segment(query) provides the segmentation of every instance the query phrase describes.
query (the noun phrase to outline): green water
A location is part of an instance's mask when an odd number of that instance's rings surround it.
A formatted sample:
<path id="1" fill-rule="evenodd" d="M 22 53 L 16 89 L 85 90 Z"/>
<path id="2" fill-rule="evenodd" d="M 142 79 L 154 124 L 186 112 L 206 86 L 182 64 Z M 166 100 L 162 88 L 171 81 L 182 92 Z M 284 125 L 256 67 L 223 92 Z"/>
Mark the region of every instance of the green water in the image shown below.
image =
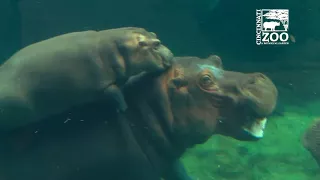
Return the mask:
<path id="1" fill-rule="evenodd" d="M 189 173 L 199 180 L 230 180 L 228 179 L 238 180 L 320 180 L 320 174 L 319 168 L 309 152 L 305 150 L 301 144 L 301 135 L 310 124 L 312 120 L 316 118 L 315 114 L 319 114 L 320 100 L 302 108 L 299 106 L 287 105 L 282 116 L 274 116 L 270 118 L 265 133 L 265 137 L 258 142 L 252 143 L 246 142 L 242 142 L 229 138 L 219 136 L 213 137 L 206 143 L 198 146 L 187 153 L 183 160 Z"/>
<path id="2" fill-rule="evenodd" d="M 222 59 L 225 69 L 242 72 L 259 72 L 266 73 L 276 85 L 279 91 L 279 106 L 276 111 L 268 120 L 264 138 L 256 142 L 243 142 L 230 138 L 217 135 L 213 137 L 207 142 L 187 151 L 182 159 L 189 174 L 196 180 L 320 180 L 320 168 L 309 152 L 302 146 L 301 137 L 311 122 L 320 117 L 320 87 L 319 83 L 320 71 L 320 5 L 319 0 L 269 0 L 261 1 L 215 0 L 100 0 L 0 0 L 0 62 L 4 61 L 20 48 L 38 41 L 64 33 L 92 29 L 97 30 L 128 26 L 138 26 L 157 33 L 162 42 L 170 48 L 176 56 L 196 56 L 204 58 L 211 54 L 218 54 Z M 295 38 L 286 46 L 256 46 L 255 41 L 256 10 L 262 8 L 284 8 L 290 10 L 289 34 Z"/>

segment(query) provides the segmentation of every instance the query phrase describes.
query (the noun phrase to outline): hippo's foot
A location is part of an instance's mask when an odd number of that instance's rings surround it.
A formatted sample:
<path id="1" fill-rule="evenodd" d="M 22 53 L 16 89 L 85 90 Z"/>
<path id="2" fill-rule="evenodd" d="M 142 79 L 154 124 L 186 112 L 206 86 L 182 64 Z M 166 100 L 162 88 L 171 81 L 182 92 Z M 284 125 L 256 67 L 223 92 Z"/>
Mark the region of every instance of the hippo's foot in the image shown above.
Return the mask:
<path id="1" fill-rule="evenodd" d="M 122 93 L 120 97 L 116 97 L 115 102 L 116 100 L 117 107 L 117 111 L 121 113 L 124 113 L 127 109 L 128 107 L 126 101 L 125 101 L 123 96 Z"/>
<path id="2" fill-rule="evenodd" d="M 184 166 L 180 160 L 175 160 L 167 170 L 167 171 L 164 177 L 162 177 L 166 180 L 193 180 L 193 178 L 189 176 Z"/>
<path id="3" fill-rule="evenodd" d="M 123 94 L 121 90 L 118 86 L 114 85 L 112 85 L 107 88 L 106 88 L 104 92 L 107 99 L 109 99 L 111 98 L 113 103 L 114 103 L 118 112 L 124 112 L 126 111 L 128 107 Z"/>

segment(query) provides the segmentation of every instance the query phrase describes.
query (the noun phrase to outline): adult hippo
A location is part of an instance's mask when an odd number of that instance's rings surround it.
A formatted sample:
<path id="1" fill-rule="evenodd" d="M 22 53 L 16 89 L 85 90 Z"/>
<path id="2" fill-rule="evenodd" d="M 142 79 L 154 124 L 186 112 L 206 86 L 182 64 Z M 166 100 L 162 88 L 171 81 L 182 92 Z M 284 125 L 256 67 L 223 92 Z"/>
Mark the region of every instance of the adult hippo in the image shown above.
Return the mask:
<path id="1" fill-rule="evenodd" d="M 273 110 L 276 104 L 277 96 L 277 90 L 273 83 L 267 77 L 260 73 L 246 74 L 222 70 L 221 60 L 216 56 L 211 56 L 205 59 L 194 57 L 176 57 L 173 66 L 162 75 L 146 76 L 125 86 L 124 93 L 129 107 L 124 117 L 110 108 L 106 108 L 107 104 L 96 103 L 77 108 L 35 124 L 19 129 L 6 135 L 2 141 L 1 148 L 0 178 L 4 180 L 18 180 L 22 179 L 43 180 L 98 180 L 102 179 L 123 180 L 133 179 L 146 180 L 157 180 L 161 178 L 168 180 L 180 180 L 188 178 L 183 168 L 179 163 L 179 159 L 187 149 L 205 142 L 213 135 L 219 133 L 243 140 L 253 140 L 261 138 L 266 118 Z M 106 109 L 111 112 L 105 113 Z"/>
<path id="2" fill-rule="evenodd" d="M 309 151 L 314 158 L 320 167 L 320 119 L 316 119 L 305 131 L 303 134 L 302 139 L 302 143 L 305 148 Z"/>

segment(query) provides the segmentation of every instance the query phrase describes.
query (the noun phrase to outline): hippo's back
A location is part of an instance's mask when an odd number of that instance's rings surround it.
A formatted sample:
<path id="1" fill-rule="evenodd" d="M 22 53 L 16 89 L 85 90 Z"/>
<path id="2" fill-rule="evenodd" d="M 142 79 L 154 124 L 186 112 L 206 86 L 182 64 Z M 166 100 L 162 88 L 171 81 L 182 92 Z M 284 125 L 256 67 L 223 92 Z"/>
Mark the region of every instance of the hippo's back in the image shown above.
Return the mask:
<path id="1" fill-rule="evenodd" d="M 0 68 L 0 105 L 6 107 L 15 105 L 19 108 L 19 112 L 25 111 L 29 114 L 30 109 L 35 112 L 36 116 L 40 118 L 47 115 L 62 111 L 66 108 L 92 100 L 96 94 L 94 94 L 100 84 L 100 67 L 96 60 L 99 60 L 98 44 L 99 42 L 98 33 L 94 31 L 86 31 L 84 32 L 77 32 L 66 34 L 48 39 L 28 46 L 19 51 L 10 58 Z M 21 123 L 28 123 L 28 119 Z M 12 113 L 7 116 L 11 117 Z"/>
<path id="2" fill-rule="evenodd" d="M 59 59 L 58 57 L 64 56 L 75 57 L 85 53 L 89 53 L 94 51 L 97 47 L 98 41 L 99 41 L 98 37 L 98 33 L 95 31 L 84 31 L 82 32 L 74 32 L 57 36 L 29 45 L 17 52 L 6 61 L 3 65 L 9 69 L 11 65 L 17 68 L 17 66 L 22 66 L 26 64 L 30 64 L 34 61 L 40 64 L 41 59 L 47 63 L 49 62 L 48 59 Z"/>

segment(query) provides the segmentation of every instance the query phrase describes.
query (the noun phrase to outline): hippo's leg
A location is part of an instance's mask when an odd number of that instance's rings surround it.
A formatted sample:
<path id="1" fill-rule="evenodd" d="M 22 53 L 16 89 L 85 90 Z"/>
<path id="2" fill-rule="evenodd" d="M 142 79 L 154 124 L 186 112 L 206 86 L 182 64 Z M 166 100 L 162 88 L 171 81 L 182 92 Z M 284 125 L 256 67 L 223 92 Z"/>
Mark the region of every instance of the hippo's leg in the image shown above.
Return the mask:
<path id="1" fill-rule="evenodd" d="M 0 98 L 0 131 L 1 133 L 10 131 L 14 129 L 28 124 L 34 122 L 34 118 L 35 116 L 32 109 L 29 104 L 18 97 L 3 97 L 5 98 Z"/>
<path id="2" fill-rule="evenodd" d="M 104 90 L 104 94 L 106 95 L 108 99 L 111 98 L 114 102 L 116 104 L 117 110 L 119 110 L 121 112 L 125 112 L 127 108 L 127 104 L 125 100 L 124 96 L 121 90 L 118 86 L 114 85 L 111 85 Z"/>
<path id="3" fill-rule="evenodd" d="M 165 180 L 194 180 L 188 174 L 184 166 L 180 160 L 178 159 L 171 164 L 171 167 L 168 168 L 166 173 L 164 177 Z"/>

